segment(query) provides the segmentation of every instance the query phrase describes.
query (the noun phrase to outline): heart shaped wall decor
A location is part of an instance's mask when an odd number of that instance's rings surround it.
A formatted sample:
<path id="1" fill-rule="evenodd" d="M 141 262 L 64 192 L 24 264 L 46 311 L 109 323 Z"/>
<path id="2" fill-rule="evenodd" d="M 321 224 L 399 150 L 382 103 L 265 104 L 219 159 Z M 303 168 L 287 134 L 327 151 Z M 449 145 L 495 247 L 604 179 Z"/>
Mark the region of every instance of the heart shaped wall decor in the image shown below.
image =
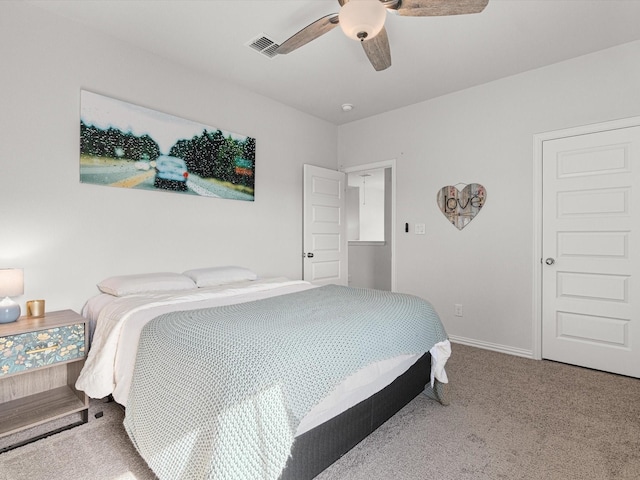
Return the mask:
<path id="1" fill-rule="evenodd" d="M 438 206 L 447 219 L 460 230 L 461 230 L 475 217 L 484 205 L 486 198 L 486 189 L 480 184 L 472 183 L 465 186 L 462 190 L 458 190 L 455 186 L 445 186 L 438 192 L 437 199 Z"/>

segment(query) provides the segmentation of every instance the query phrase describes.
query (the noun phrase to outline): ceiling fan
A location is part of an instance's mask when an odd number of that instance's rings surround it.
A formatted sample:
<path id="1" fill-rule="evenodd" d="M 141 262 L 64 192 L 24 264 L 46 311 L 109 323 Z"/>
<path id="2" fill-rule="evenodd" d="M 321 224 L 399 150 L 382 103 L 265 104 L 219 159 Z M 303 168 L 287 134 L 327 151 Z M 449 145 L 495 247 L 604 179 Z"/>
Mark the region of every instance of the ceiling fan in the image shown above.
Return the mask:
<path id="1" fill-rule="evenodd" d="M 360 42 L 369 60 L 376 71 L 384 70 L 391 66 L 391 57 L 388 37 L 384 25 L 387 10 L 394 11 L 401 16 L 442 16 L 479 13 L 483 11 L 489 0 L 337 0 L 341 7 L 339 13 L 328 14 L 307 26 L 286 40 L 274 51 L 278 54 L 287 54 L 332 30 L 339 24 L 347 36 Z"/>

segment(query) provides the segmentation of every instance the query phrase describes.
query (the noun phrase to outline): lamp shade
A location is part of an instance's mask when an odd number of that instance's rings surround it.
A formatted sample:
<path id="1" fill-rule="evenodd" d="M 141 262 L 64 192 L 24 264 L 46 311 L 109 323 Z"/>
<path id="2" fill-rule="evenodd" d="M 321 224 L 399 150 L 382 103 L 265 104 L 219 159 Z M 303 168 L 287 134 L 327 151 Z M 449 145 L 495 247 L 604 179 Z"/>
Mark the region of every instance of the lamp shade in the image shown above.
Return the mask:
<path id="1" fill-rule="evenodd" d="M 24 293 L 24 283 L 23 270 L 14 268 L 0 268 L 0 297 L 8 297 L 19 296 Z"/>
<path id="2" fill-rule="evenodd" d="M 372 38 L 380 32 L 383 28 L 386 16 L 386 9 L 382 3 L 378 0 L 351 0 L 342 6 L 339 12 L 339 23 L 344 33 L 350 38 L 360 41 Z"/>

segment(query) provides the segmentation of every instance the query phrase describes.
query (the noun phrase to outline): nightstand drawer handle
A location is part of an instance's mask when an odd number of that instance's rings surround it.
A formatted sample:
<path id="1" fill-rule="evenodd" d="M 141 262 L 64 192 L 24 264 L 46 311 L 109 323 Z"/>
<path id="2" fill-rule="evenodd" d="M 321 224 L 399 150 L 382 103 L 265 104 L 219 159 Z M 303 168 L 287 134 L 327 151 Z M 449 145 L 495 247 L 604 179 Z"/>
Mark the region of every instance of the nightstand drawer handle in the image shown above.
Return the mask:
<path id="1" fill-rule="evenodd" d="M 39 348 L 32 350 L 26 352 L 27 355 L 43 352 L 49 350 L 53 350 L 59 348 L 59 344 L 56 344 L 51 346 Z"/>

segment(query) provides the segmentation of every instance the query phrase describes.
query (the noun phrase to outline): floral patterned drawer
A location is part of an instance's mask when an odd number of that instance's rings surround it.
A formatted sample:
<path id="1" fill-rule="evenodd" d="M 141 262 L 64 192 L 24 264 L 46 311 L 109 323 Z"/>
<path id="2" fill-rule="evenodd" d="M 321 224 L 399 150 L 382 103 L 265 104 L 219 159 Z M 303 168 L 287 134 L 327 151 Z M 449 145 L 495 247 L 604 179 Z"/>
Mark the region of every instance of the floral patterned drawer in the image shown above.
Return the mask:
<path id="1" fill-rule="evenodd" d="M 83 358 L 85 354 L 85 328 L 84 323 L 71 325 L 0 337 L 0 377 L 7 375 L 62 362 Z"/>

